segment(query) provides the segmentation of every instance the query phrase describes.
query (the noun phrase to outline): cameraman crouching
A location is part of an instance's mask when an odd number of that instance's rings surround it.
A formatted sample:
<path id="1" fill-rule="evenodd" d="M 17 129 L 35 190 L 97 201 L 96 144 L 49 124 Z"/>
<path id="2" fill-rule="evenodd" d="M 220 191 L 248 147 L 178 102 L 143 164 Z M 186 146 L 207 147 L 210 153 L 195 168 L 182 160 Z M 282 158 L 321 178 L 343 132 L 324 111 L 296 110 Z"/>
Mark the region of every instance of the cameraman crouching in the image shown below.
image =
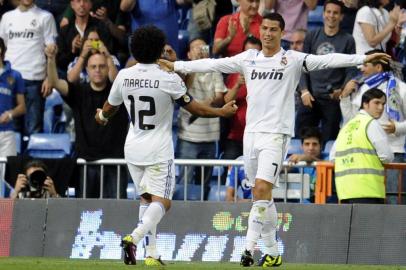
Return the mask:
<path id="1" fill-rule="evenodd" d="M 36 160 L 32 160 L 27 163 L 24 168 L 24 174 L 18 174 L 15 186 L 13 191 L 10 196 L 12 199 L 21 198 L 56 198 L 61 196 L 56 192 L 53 180 L 47 175 L 47 167 L 42 161 Z"/>

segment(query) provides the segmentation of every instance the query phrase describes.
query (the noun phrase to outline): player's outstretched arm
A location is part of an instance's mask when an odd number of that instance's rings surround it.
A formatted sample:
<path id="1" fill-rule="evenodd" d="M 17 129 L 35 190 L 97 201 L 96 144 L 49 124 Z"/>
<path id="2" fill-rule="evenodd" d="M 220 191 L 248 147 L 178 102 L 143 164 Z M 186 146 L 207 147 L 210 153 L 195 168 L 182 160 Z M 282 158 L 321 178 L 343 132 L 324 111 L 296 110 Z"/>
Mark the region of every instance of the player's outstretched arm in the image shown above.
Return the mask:
<path id="1" fill-rule="evenodd" d="M 198 102 L 194 100 L 191 101 L 191 102 L 186 105 L 183 106 L 184 110 L 185 109 L 194 115 L 202 117 L 230 117 L 235 114 L 238 108 L 235 104 L 235 100 L 230 101 L 221 108 L 214 108 L 204 104 Z"/>
<path id="2" fill-rule="evenodd" d="M 114 106 L 108 103 L 110 102 L 106 101 L 103 106 L 103 109 L 97 108 L 95 118 L 96 122 L 101 125 L 105 125 L 107 124 L 109 119 L 118 111 L 119 107 L 120 106 Z"/>
<path id="3" fill-rule="evenodd" d="M 374 54 L 367 55 L 365 60 L 364 61 L 365 63 L 370 62 L 376 62 L 376 61 L 385 63 L 386 65 L 391 60 L 391 56 L 385 53 L 372 53 Z"/>

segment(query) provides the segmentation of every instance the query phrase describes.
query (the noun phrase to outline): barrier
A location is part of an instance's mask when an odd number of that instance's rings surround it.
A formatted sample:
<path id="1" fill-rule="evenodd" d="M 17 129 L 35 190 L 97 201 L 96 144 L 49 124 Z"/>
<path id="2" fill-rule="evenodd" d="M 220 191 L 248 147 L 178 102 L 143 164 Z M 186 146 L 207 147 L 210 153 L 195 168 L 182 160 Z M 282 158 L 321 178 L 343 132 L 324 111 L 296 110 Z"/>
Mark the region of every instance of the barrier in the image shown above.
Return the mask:
<path id="1" fill-rule="evenodd" d="M 275 198 L 282 199 L 286 202 L 290 199 L 298 199 L 301 203 L 305 198 L 309 198 L 309 177 L 304 176 L 303 169 L 305 167 L 313 167 L 313 165 L 302 162 L 293 165 L 284 161 L 280 181 L 281 188 L 277 189 L 274 189 Z M 243 160 L 217 160 L 195 159 L 191 160 L 187 159 L 175 159 L 174 161 L 176 166 L 185 166 L 185 171 L 188 166 L 198 166 L 201 170 L 201 175 L 200 184 L 202 187 L 200 190 L 200 201 L 204 201 L 204 166 L 212 166 L 217 172 L 216 176 L 217 184 L 217 190 L 220 190 L 221 182 L 221 175 L 220 171 L 223 166 L 243 166 Z M 84 178 L 83 199 L 86 199 L 87 175 L 87 166 L 94 165 L 100 166 L 100 200 L 103 196 L 104 166 L 109 165 L 113 165 L 117 166 L 117 177 L 116 181 L 117 185 L 117 198 L 119 198 L 120 192 L 120 166 L 126 166 L 126 163 L 124 159 L 105 159 L 94 161 L 87 161 L 83 159 L 77 159 L 77 164 L 82 167 Z M 187 202 L 188 182 L 187 175 L 186 173 L 184 188 L 183 200 Z M 300 174 L 291 175 L 288 170 L 295 168 L 299 170 Z M 5 166 L 7 159 L 5 158 L 0 158 L 0 168 Z M 4 194 L 4 185 L 0 183 L 0 196 Z M 234 201 L 237 201 L 237 192 L 235 192 Z M 220 196 L 218 195 L 216 200 L 220 201 Z M 3 182 L 10 188 L 7 182 Z M 0 180 L 4 178 L 0 175 Z M 235 181 L 235 185 L 237 185 L 237 181 Z M 235 186 L 235 190 L 237 190 L 237 186 Z"/>
<path id="2" fill-rule="evenodd" d="M 326 205 L 276 203 L 278 213 L 277 234 L 278 248 L 285 261 L 290 263 L 381 264 L 406 264 L 404 253 L 406 238 L 402 236 L 406 229 L 406 206 L 390 205 L 349 205 L 324 204 Z M 123 255 L 120 246 L 121 237 L 133 230 L 137 223 L 139 201 L 117 200 L 47 199 L 49 200 L 19 200 L 14 203 L 13 220 L 11 228 L 2 238 L 11 233 L 10 256 L 36 256 L 93 259 L 120 259 Z M 164 261 L 223 261 L 238 262 L 243 251 L 251 203 L 186 202 L 174 201 L 171 209 L 158 226 L 157 248 Z M 140 242 L 137 249 L 137 259 L 143 259 L 145 248 Z M 259 258 L 263 249 L 263 243 L 259 240 L 254 257 Z"/>

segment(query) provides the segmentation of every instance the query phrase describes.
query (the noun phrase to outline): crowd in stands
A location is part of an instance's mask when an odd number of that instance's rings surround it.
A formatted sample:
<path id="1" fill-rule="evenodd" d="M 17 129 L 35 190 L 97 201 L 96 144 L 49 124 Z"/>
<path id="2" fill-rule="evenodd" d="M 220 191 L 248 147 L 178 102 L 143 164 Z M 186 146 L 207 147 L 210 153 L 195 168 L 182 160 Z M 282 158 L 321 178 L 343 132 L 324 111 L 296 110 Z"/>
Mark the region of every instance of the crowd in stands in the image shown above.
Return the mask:
<path id="1" fill-rule="evenodd" d="M 101 108 L 120 69 L 134 65 L 134 60 L 129 53 L 129 38 L 133 30 L 142 25 L 153 24 L 165 31 L 167 42 L 162 57 L 170 60 L 183 59 L 193 60 L 210 57 L 230 57 L 249 49 L 260 50 L 259 31 L 263 13 L 279 12 L 287 22 L 281 44 L 283 48 L 321 55 L 330 53 L 363 54 L 379 51 L 387 52 L 396 61 L 405 64 L 406 0 L 153 0 L 0 0 L 0 157 L 15 156 L 18 152 L 14 131 L 29 139 L 30 134 L 48 132 L 70 133 L 74 148 L 72 157 L 91 161 L 106 158 L 123 158 L 123 146 L 129 119 L 124 109 L 106 126 L 98 126 L 94 120 L 95 109 Z M 296 95 L 296 139 L 302 139 L 304 154 L 290 156 L 291 162 L 318 160 L 325 144 L 336 139 L 342 125 L 354 117 L 359 109 L 362 93 L 375 86 L 385 92 L 388 100 L 387 107 L 379 120 L 390 139 L 389 144 L 397 162 L 405 162 L 406 114 L 406 87 L 403 76 L 406 69 L 388 63 L 376 62 L 357 68 L 333 69 L 308 73 L 302 76 Z M 189 92 L 195 99 L 214 106 L 221 106 L 231 100 L 236 100 L 238 110 L 234 117 L 227 119 L 194 117 L 181 108 L 174 118 L 174 129 L 177 139 L 175 158 L 188 159 L 216 159 L 236 159 L 242 155 L 247 92 L 242 74 L 198 73 L 183 76 Z M 120 197 L 124 199 L 128 177 L 124 168 L 119 175 L 116 166 L 105 166 L 102 197 L 115 199 L 117 192 L 116 178 L 120 178 Z M 87 166 L 87 180 L 86 197 L 100 198 L 100 171 L 98 166 Z M 185 179 L 194 184 L 201 184 L 200 167 L 190 167 L 179 169 L 178 183 L 183 184 Z M 317 142 L 318 152 L 311 160 L 306 153 L 305 143 L 309 136 L 299 137 L 310 128 L 318 128 L 320 132 L 310 132 Z M 387 191 L 395 193 L 398 187 L 397 172 L 393 171 L 388 176 Z M 209 195 L 212 167 L 204 169 L 205 199 Z M 75 194 L 83 197 L 83 180 Z M 60 99 L 57 104 L 45 105 L 55 96 Z M 220 178 L 224 185 L 227 174 L 226 169 Z M 228 201 L 235 192 L 228 191 Z M 390 203 L 396 202 L 388 197 Z M 316 16 L 317 22 L 311 21 Z"/>

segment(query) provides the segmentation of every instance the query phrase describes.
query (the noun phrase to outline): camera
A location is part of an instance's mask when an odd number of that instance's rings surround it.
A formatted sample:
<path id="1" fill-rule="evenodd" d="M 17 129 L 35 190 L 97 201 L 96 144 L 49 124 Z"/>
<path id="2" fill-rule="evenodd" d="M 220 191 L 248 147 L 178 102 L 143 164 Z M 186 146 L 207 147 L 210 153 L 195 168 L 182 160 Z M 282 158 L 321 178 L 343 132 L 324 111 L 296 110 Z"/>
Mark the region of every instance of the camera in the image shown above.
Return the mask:
<path id="1" fill-rule="evenodd" d="M 46 173 L 42 170 L 37 170 L 33 172 L 28 176 L 28 185 L 23 189 L 20 191 L 23 193 L 23 197 L 28 198 L 41 198 L 43 194 L 43 186 L 45 181 L 47 177 Z"/>
<path id="2" fill-rule="evenodd" d="M 99 49 L 101 45 L 101 41 L 97 40 L 92 40 L 91 43 L 91 47 L 94 49 Z"/>

